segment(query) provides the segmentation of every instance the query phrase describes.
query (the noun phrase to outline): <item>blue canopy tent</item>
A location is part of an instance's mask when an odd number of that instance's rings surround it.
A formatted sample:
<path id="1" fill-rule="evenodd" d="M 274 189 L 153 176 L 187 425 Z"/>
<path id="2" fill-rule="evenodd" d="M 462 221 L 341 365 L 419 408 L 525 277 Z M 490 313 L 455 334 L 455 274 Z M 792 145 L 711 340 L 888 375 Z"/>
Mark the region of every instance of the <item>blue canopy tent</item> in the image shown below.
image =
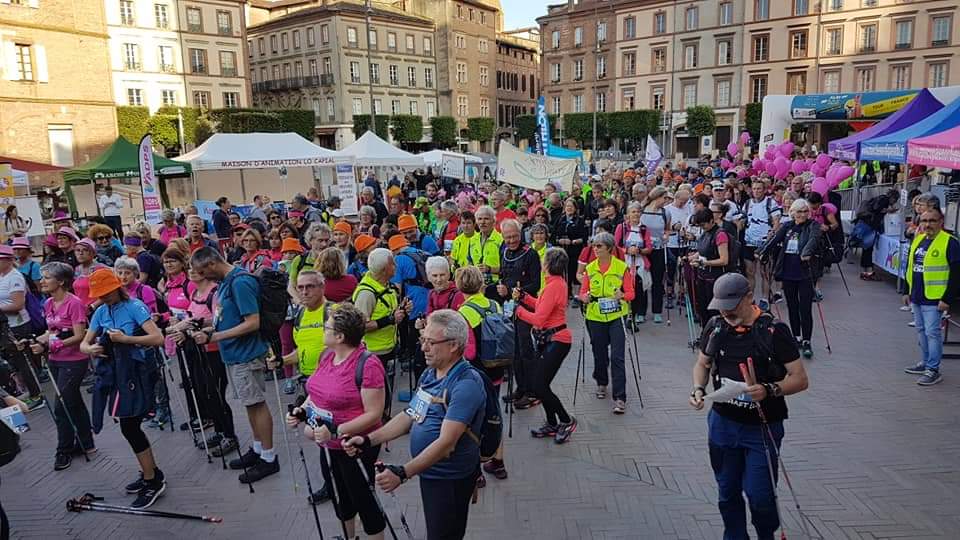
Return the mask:
<path id="1" fill-rule="evenodd" d="M 927 89 L 922 89 L 909 103 L 892 115 L 881 121 L 863 130 L 843 138 L 828 142 L 828 153 L 835 158 L 851 161 L 859 160 L 861 144 L 865 141 L 878 138 L 912 126 L 918 121 L 928 117 L 932 114 L 943 108 L 943 104 Z"/>
<path id="2" fill-rule="evenodd" d="M 874 160 L 897 163 L 907 163 L 907 145 L 908 141 L 943 131 L 950 128 L 960 125 L 960 97 L 926 118 L 918 121 L 910 126 L 888 134 L 861 142 L 860 149 L 860 161 Z"/>

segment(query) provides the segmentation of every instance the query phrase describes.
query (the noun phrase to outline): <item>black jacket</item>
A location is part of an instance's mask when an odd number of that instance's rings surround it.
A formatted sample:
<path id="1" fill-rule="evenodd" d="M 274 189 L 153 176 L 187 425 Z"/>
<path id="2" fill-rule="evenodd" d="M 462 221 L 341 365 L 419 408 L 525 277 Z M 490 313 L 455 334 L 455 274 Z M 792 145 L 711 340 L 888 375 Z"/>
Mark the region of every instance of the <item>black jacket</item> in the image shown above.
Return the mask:
<path id="1" fill-rule="evenodd" d="M 795 222 L 791 222 L 780 227 L 774 236 L 759 250 L 758 255 L 762 258 L 768 256 L 774 257 L 773 275 L 775 279 L 779 281 L 782 275 L 785 250 L 783 245 L 789 231 L 800 229 L 799 242 L 801 246 L 800 253 L 800 258 L 815 257 L 819 255 L 818 249 L 822 233 L 819 222 L 809 219 L 801 225 Z M 814 266 L 810 266 L 812 274 L 819 276 L 819 261 L 813 260 Z M 810 261 L 805 264 L 810 265 Z"/>

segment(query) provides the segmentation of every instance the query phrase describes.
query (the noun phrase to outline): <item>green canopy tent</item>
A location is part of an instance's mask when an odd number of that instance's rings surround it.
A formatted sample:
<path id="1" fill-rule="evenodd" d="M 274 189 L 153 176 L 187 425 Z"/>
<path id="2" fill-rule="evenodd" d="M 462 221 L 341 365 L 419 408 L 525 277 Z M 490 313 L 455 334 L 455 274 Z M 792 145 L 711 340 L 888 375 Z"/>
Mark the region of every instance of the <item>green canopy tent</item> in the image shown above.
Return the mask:
<path id="1" fill-rule="evenodd" d="M 101 180 L 139 178 L 138 145 L 130 142 L 122 137 L 118 137 L 114 143 L 99 156 L 84 164 L 64 172 L 64 181 L 65 191 L 71 211 L 76 211 L 76 202 L 73 191 L 73 187 L 92 183 Z M 175 161 L 153 153 L 154 165 L 160 180 L 159 190 L 165 205 L 167 197 L 162 179 L 173 177 L 191 176 L 191 168 L 190 164 Z"/>

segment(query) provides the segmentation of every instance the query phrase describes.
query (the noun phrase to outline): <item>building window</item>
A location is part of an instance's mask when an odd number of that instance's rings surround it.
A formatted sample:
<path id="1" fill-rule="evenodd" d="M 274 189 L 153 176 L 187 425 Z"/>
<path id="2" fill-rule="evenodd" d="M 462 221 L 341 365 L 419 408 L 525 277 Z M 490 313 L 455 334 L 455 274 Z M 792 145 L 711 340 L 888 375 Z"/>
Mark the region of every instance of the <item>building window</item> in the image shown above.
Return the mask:
<path id="1" fill-rule="evenodd" d="M 751 94 L 750 98 L 752 103 L 760 103 L 767 94 L 768 88 L 768 80 L 766 75 L 759 75 L 750 77 L 751 89 Z"/>
<path id="2" fill-rule="evenodd" d="M 426 55 L 432 54 L 432 38 L 428 37 L 424 37 L 423 40 L 423 50 L 424 54 L 428 54 Z"/>
<path id="3" fill-rule="evenodd" d="M 352 112 L 354 115 L 358 115 L 362 114 L 362 98 L 352 98 Z"/>
<path id="4" fill-rule="evenodd" d="M 952 15 L 941 15 L 932 17 L 931 26 L 932 26 L 931 39 L 931 45 L 935 47 L 949 45 L 951 38 Z"/>
<path id="5" fill-rule="evenodd" d="M 158 47 L 158 62 L 160 71 L 169 73 L 176 71 L 174 58 L 173 47 L 162 45 Z"/>
<path id="6" fill-rule="evenodd" d="M 267 68 L 265 67 L 261 67 L 260 70 L 260 80 L 261 82 L 269 80 L 267 78 Z"/>
<path id="7" fill-rule="evenodd" d="M 896 65 L 891 67 L 891 90 L 904 90 L 910 88 L 911 70 L 910 64 L 905 64 L 903 65 Z"/>
<path id="8" fill-rule="evenodd" d="M 463 95 L 459 95 L 457 100 L 458 112 L 458 116 L 463 117 L 467 117 L 469 114 L 468 97 Z"/>
<path id="9" fill-rule="evenodd" d="M 459 61 L 456 65 L 456 82 L 463 84 L 467 82 L 467 64 Z"/>
<path id="10" fill-rule="evenodd" d="M 360 66 L 359 62 L 355 61 L 350 61 L 349 68 L 351 83 L 355 84 L 359 84 L 361 82 L 360 73 Z"/>
<path id="11" fill-rule="evenodd" d="M 277 80 L 281 79 L 281 73 L 280 69 L 281 69 L 279 65 L 273 65 L 272 68 L 272 80 Z"/>
<path id="12" fill-rule="evenodd" d="M 485 39 L 482 38 L 478 40 L 478 51 L 481 53 L 485 53 L 489 52 L 489 42 Z"/>
<path id="13" fill-rule="evenodd" d="M 876 71 L 875 67 L 862 67 L 856 69 L 856 91 L 863 92 L 873 91 L 875 89 Z"/>
<path id="14" fill-rule="evenodd" d="M 139 45 L 129 43 L 125 43 L 123 47 L 124 49 L 124 69 L 128 71 L 140 71 L 142 67 L 140 60 L 140 54 Z"/>
<path id="15" fill-rule="evenodd" d="M 948 62 L 934 62 L 927 65 L 927 81 L 926 86 L 932 88 L 947 86 L 948 80 Z"/>
<path id="16" fill-rule="evenodd" d="M 684 69 L 692 69 L 697 67 L 698 63 L 698 44 L 686 44 L 684 47 Z"/>
<path id="17" fill-rule="evenodd" d="M 418 102 L 412 99 L 409 103 L 409 114 L 412 115 L 418 115 Z"/>
<path id="18" fill-rule="evenodd" d="M 621 106 L 622 110 L 634 110 L 636 105 L 635 100 L 635 90 L 632 88 L 624 88 L 622 92 Z"/>
<path id="19" fill-rule="evenodd" d="M 134 4 L 133 0 L 120 0 L 119 4 L 121 20 L 121 24 L 127 26 L 135 26 Z"/>
<path id="20" fill-rule="evenodd" d="M 142 106 L 144 105 L 142 89 L 136 88 L 127 88 L 128 106 Z"/>
<path id="21" fill-rule="evenodd" d="M 335 100 L 331 97 L 326 97 L 326 110 L 328 119 L 333 120 L 335 117 L 336 106 L 335 105 Z"/>
<path id="22" fill-rule="evenodd" d="M 374 29 L 370 29 L 368 33 L 368 44 L 371 49 L 378 49 L 378 32 Z"/>
<path id="23" fill-rule="evenodd" d="M 662 111 L 665 107 L 665 88 L 661 86 L 653 87 L 651 91 L 651 109 L 656 110 Z"/>
<path id="24" fill-rule="evenodd" d="M 730 106 L 732 83 L 731 79 L 718 79 L 715 84 L 715 106 L 719 108 L 728 107 Z"/>
<path id="25" fill-rule="evenodd" d="M 328 75 L 332 74 L 332 65 L 330 57 L 324 57 L 323 60 L 323 74 Z"/>
<path id="26" fill-rule="evenodd" d="M 651 50 L 651 68 L 654 73 L 662 72 L 666 71 L 667 52 L 665 47 L 658 47 Z"/>
<path id="27" fill-rule="evenodd" d="M 827 7 L 828 11 L 841 11 L 843 8 L 843 0 L 827 0 Z"/>
<path id="28" fill-rule="evenodd" d="M 433 68 L 427 67 L 424 70 L 424 80 L 426 88 L 433 88 L 434 84 Z"/>
<path id="29" fill-rule="evenodd" d="M 752 58 L 753 62 L 763 62 L 769 60 L 769 35 L 763 34 L 765 35 L 757 35 L 753 37 L 753 51 Z"/>
<path id="30" fill-rule="evenodd" d="M 876 51 L 877 41 L 877 24 L 867 24 L 860 26 L 860 41 L 859 39 L 860 46 L 859 51 L 862 53 L 870 53 Z"/>
<path id="31" fill-rule="evenodd" d="M 719 8 L 719 18 L 720 26 L 729 26 L 733 24 L 733 2 L 721 2 Z"/>
<path id="32" fill-rule="evenodd" d="M 265 40 L 262 36 L 257 39 L 257 46 L 258 52 L 260 56 L 264 56 L 266 53 Z"/>
<path id="33" fill-rule="evenodd" d="M 398 86 L 399 84 L 398 69 L 398 65 L 389 65 L 388 70 L 390 85 L 393 86 Z"/>
<path id="34" fill-rule="evenodd" d="M 236 77 L 237 75 L 236 54 L 231 51 L 219 51 L 220 69 L 221 76 L 230 77 Z M 302 63 L 300 67 L 302 72 Z M 298 76 L 302 76 L 301 72 Z"/>
<path id="35" fill-rule="evenodd" d="M 312 108 L 314 115 L 315 119 L 319 117 L 321 113 L 321 106 L 319 98 L 313 98 L 312 101 Z"/>
<path id="36" fill-rule="evenodd" d="M 632 16 L 624 19 L 624 39 L 632 39 L 636 37 L 636 19 Z"/>
<path id="37" fill-rule="evenodd" d="M 838 93 L 840 90 L 840 84 L 841 72 L 838 70 L 823 71 L 823 91 L 827 93 Z"/>
<path id="38" fill-rule="evenodd" d="M 552 112 L 555 114 L 561 114 L 561 96 L 553 96 L 551 102 L 552 100 Z"/>
<path id="39" fill-rule="evenodd" d="M 808 34 L 806 30 L 796 31 L 790 33 L 791 51 L 791 58 L 803 58 L 807 57 L 808 45 Z"/>
<path id="40" fill-rule="evenodd" d="M 457 49 L 466 49 L 466 40 L 465 36 L 459 34 L 455 36 L 455 45 Z"/>
<path id="41" fill-rule="evenodd" d="M 285 51 L 289 50 L 289 42 L 288 35 L 286 32 L 282 32 L 284 33 L 281 33 L 281 47 L 283 51 Z"/>
<path id="42" fill-rule="evenodd" d="M 227 36 L 232 35 L 233 31 L 232 26 L 232 17 L 230 11 L 217 10 L 216 15 L 218 34 Z"/>
<path id="43" fill-rule="evenodd" d="M 318 64 L 316 59 L 309 59 L 308 66 L 309 74 L 311 77 L 315 77 L 319 76 Z"/>
<path id="44" fill-rule="evenodd" d="M 155 23 L 157 28 L 162 29 L 169 29 L 168 6 L 165 4 L 154 4 Z"/>
<path id="45" fill-rule="evenodd" d="M 300 60 L 294 62 L 294 77 L 298 78 L 302 78 L 304 75 L 303 70 L 303 66 L 302 61 L 298 61 Z"/>
<path id="46" fill-rule="evenodd" d="M 373 103 L 373 110 L 374 114 L 381 114 L 382 112 L 382 101 L 379 99 L 375 99 Z"/>
<path id="47" fill-rule="evenodd" d="M 306 41 L 308 47 L 314 47 L 316 44 L 316 36 L 314 27 L 310 27 L 306 29 Z"/>
<path id="48" fill-rule="evenodd" d="M 203 74 L 207 73 L 207 51 L 203 49 L 190 48 L 188 52 L 190 60 L 190 72 L 196 74 Z"/>
<path id="49" fill-rule="evenodd" d="M 208 109 L 210 106 L 210 93 L 206 91 L 193 91 L 193 102 L 194 106 L 203 109 Z"/>
<path id="50" fill-rule="evenodd" d="M 755 20 L 765 20 L 769 19 L 770 15 L 770 0 L 755 0 Z"/>
<path id="51" fill-rule="evenodd" d="M 325 45 L 329 43 L 329 32 L 328 25 L 321 25 L 320 30 L 321 44 Z"/>
<path id="52" fill-rule="evenodd" d="M 380 73 L 379 64 L 371 63 L 369 67 L 370 69 L 370 80 L 372 84 L 379 85 L 380 83 Z"/>
<path id="53" fill-rule="evenodd" d="M 599 112 L 606 112 L 606 94 L 601 92 L 596 95 L 595 111 Z"/>
<path id="54" fill-rule="evenodd" d="M 408 82 L 408 86 L 412 87 L 416 87 L 417 83 L 416 78 L 416 68 L 412 66 L 407 67 Z"/>
<path id="55" fill-rule="evenodd" d="M 796 16 L 803 16 L 809 14 L 809 0 L 793 0 L 793 14 Z"/>
<path id="56" fill-rule="evenodd" d="M 636 53 L 632 52 L 627 52 L 623 54 L 623 76 L 631 76 L 635 75 L 636 71 Z M 554 65 L 559 66 L 559 63 Z"/>
<path id="57" fill-rule="evenodd" d="M 189 7 L 186 8 L 187 30 L 188 32 L 199 33 L 203 33 L 202 14 L 201 8 Z"/>
<path id="58" fill-rule="evenodd" d="M 177 94 L 176 90 L 162 90 L 161 93 L 162 106 L 173 106 L 177 105 Z"/>
<path id="59" fill-rule="evenodd" d="M 606 41 L 607 37 L 607 27 L 606 22 L 602 21 L 598 21 L 597 24 L 596 35 L 598 43 L 602 43 Z"/>
<path id="60" fill-rule="evenodd" d="M 689 31 L 692 30 L 696 30 L 698 27 L 698 7 L 688 7 L 685 12 L 685 29 Z"/>
<path id="61" fill-rule="evenodd" d="M 895 49 L 908 49 L 912 47 L 913 37 L 913 20 L 898 20 L 895 24 Z"/>
<path id="62" fill-rule="evenodd" d="M 733 40 L 725 39 L 717 41 L 717 65 L 724 66 L 732 63 L 733 48 L 732 41 Z"/>
<path id="63" fill-rule="evenodd" d="M 415 36 L 408 34 L 405 37 L 405 41 L 406 49 L 408 53 L 415 54 Z"/>
<path id="64" fill-rule="evenodd" d="M 574 70 L 573 81 L 579 81 L 583 79 L 583 58 L 574 61 Z"/>
<path id="65" fill-rule="evenodd" d="M 862 0 L 863 7 L 876 7 L 878 4 L 878 0 Z"/>
<path id="66" fill-rule="evenodd" d="M 559 49 L 560 45 L 560 31 L 554 30 L 551 34 L 551 44 L 553 49 Z"/>
<path id="67" fill-rule="evenodd" d="M 348 46 L 353 47 L 357 47 L 358 45 L 357 29 L 353 27 L 347 27 L 347 38 Z"/>
<path id="68" fill-rule="evenodd" d="M 239 98 L 240 94 L 237 92 L 223 92 L 223 102 L 224 108 L 239 108 Z"/>
<path id="69" fill-rule="evenodd" d="M 827 29 L 827 46 L 826 55 L 838 55 L 842 54 L 843 30 L 841 26 L 836 28 L 831 28 Z"/>
<path id="70" fill-rule="evenodd" d="M 271 53 L 273 54 L 277 54 L 278 52 L 278 46 L 277 37 L 275 34 L 271 34 L 273 35 L 270 35 L 270 43 Z"/>
<path id="71" fill-rule="evenodd" d="M 489 86 L 489 71 L 488 66 L 481 65 L 479 68 L 479 81 L 481 86 L 485 87 Z"/>
<path id="72" fill-rule="evenodd" d="M 573 112 L 575 113 L 584 112 L 582 94 L 574 94 L 573 97 Z"/>
<path id="73" fill-rule="evenodd" d="M 694 81 L 690 82 L 684 82 L 682 85 L 682 106 L 684 109 L 698 105 L 697 104 L 697 83 Z"/>
<path id="74" fill-rule="evenodd" d="M 581 47 L 583 44 L 583 31 L 582 27 L 574 27 L 574 47 Z"/>
<path id="75" fill-rule="evenodd" d="M 391 103 L 391 114 L 394 115 L 398 115 L 401 113 L 400 108 L 401 108 L 401 104 L 400 100 L 392 100 Z"/>
<path id="76" fill-rule="evenodd" d="M 426 110 L 427 115 L 426 113 L 427 118 L 431 118 L 435 116 L 435 103 L 431 101 L 429 101 L 425 104 L 427 105 Z"/>
<path id="77" fill-rule="evenodd" d="M 601 79 L 606 77 L 606 67 L 605 56 L 598 56 L 596 60 L 596 70 L 597 78 Z"/>
<path id="78" fill-rule="evenodd" d="M 802 95 L 806 93 L 806 72 L 794 72 L 787 74 L 787 94 L 794 95 Z"/>
<path id="79" fill-rule="evenodd" d="M 489 99 L 487 98 L 480 98 L 480 117 L 490 117 L 490 112 Z"/>
<path id="80" fill-rule="evenodd" d="M 302 44 L 301 39 L 301 35 L 299 30 L 295 30 L 292 32 L 293 48 L 296 49 L 300 49 Z"/>

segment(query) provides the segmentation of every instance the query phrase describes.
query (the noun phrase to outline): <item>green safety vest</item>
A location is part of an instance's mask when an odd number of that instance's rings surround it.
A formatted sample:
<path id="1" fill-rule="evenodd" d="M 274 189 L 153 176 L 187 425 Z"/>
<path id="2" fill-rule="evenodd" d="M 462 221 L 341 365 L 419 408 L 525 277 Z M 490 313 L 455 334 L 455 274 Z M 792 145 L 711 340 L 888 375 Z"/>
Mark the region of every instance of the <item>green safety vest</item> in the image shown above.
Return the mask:
<path id="1" fill-rule="evenodd" d="M 951 234 L 941 230 L 930 244 L 923 258 L 923 275 L 924 295 L 929 300 L 940 300 L 946 291 L 949 275 L 949 263 L 947 257 L 947 249 Z M 908 258 L 908 265 L 906 273 L 906 279 L 911 291 L 913 286 L 913 274 L 915 251 L 922 240 L 926 238 L 926 234 L 917 234 L 912 242 Z"/>
<path id="2" fill-rule="evenodd" d="M 592 321 L 607 322 L 614 321 L 628 314 L 629 310 L 627 302 L 623 300 L 619 301 L 620 309 L 610 313 L 601 313 L 600 299 L 614 298 L 615 293 L 623 286 L 623 277 L 628 268 L 625 262 L 613 256 L 606 272 L 601 272 L 597 258 L 586 266 L 586 273 L 589 280 L 589 292 L 592 299 L 586 309 L 586 319 Z"/>
<path id="3" fill-rule="evenodd" d="M 324 323 L 326 319 L 328 308 L 337 308 L 336 304 L 325 303 L 320 308 L 311 311 L 305 308 L 294 322 L 293 329 L 293 339 L 297 347 L 299 371 L 303 375 L 310 376 L 315 371 L 320 357 L 325 348 L 324 341 Z"/>
<path id="4" fill-rule="evenodd" d="M 378 320 L 391 314 L 397 310 L 399 302 L 398 296 L 396 291 L 381 284 L 371 277 L 368 271 L 360 281 L 352 296 L 352 302 L 355 304 L 360 292 L 364 290 L 371 292 L 377 297 L 370 320 Z M 363 341 L 370 352 L 390 352 L 396 344 L 396 325 L 390 325 L 375 330 L 369 331 L 364 335 Z"/>

